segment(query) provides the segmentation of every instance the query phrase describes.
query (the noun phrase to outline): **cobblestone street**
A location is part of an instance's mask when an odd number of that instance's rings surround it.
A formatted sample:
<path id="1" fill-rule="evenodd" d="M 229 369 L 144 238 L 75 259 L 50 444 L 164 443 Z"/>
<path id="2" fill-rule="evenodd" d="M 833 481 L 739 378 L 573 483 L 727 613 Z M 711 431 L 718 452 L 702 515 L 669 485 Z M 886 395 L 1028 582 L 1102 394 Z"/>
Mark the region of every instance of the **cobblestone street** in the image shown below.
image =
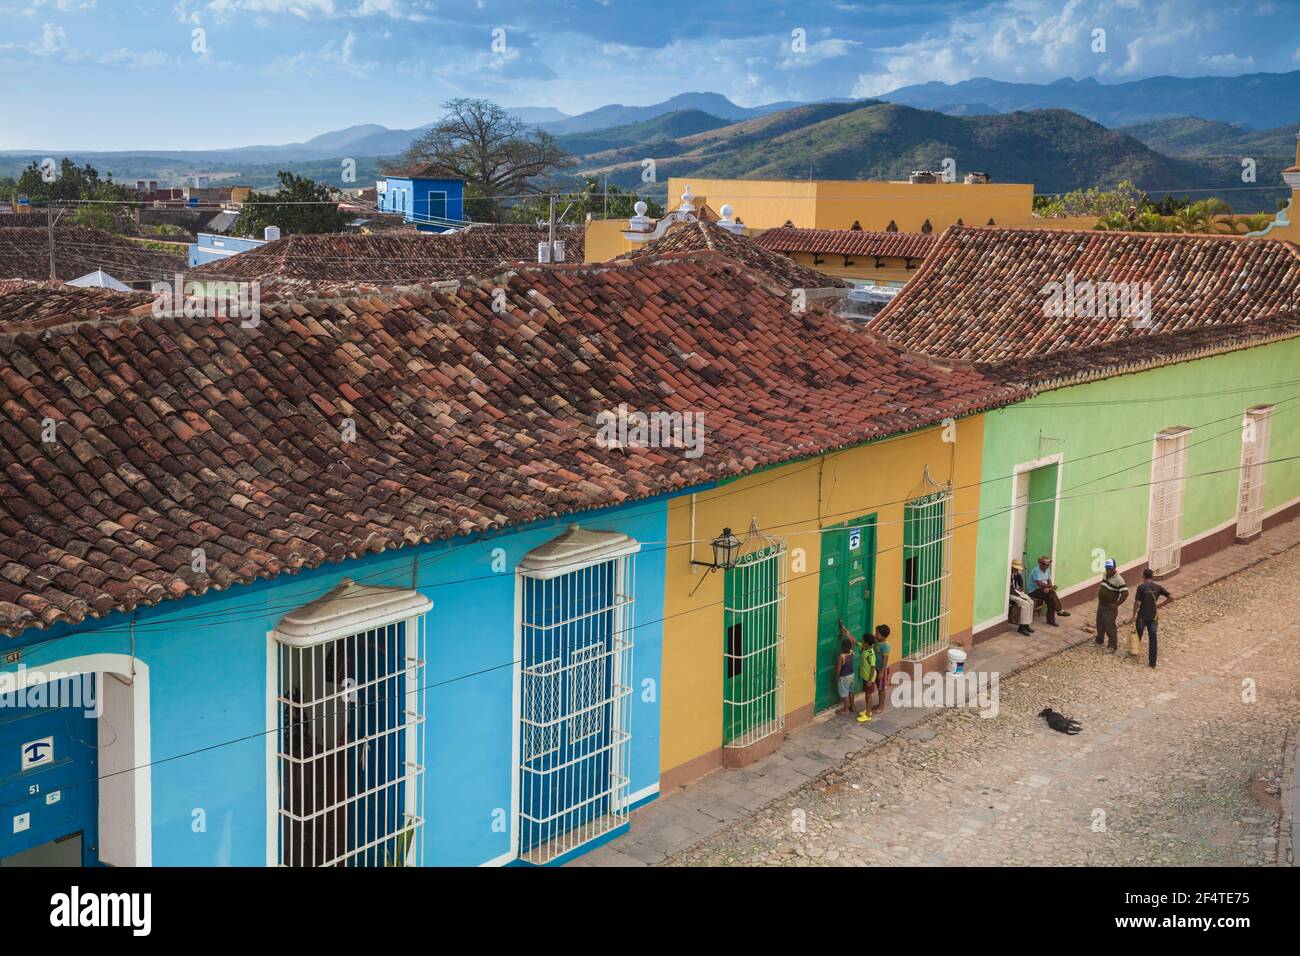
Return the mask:
<path id="1" fill-rule="evenodd" d="M 1277 863 L 1283 752 L 1300 708 L 1300 589 L 1300 547 L 1180 598 L 1179 575 L 1166 583 L 1177 599 L 1161 616 L 1159 668 L 1124 653 L 1125 629 L 1116 655 L 1088 643 L 1035 664 L 1001 681 L 998 716 L 981 719 L 975 710 L 948 710 L 854 757 L 753 815 L 739 819 L 665 861 L 666 865 L 1174 865 L 1269 865 Z M 1037 714 L 1047 706 L 1080 720 L 1084 731 L 1075 737 L 1053 732 Z M 1072 622 L 1091 617 L 1088 608 L 1079 608 Z"/>

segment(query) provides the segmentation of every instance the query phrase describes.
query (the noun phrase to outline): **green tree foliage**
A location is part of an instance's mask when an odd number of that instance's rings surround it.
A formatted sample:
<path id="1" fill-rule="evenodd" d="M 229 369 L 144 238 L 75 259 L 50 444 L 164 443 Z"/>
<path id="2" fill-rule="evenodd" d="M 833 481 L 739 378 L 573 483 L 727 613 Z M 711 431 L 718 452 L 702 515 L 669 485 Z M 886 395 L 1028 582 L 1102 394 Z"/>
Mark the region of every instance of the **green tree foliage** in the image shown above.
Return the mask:
<path id="1" fill-rule="evenodd" d="M 1140 211 L 1150 205 L 1149 197 L 1128 180 L 1122 180 L 1114 189 L 1104 190 L 1094 187 L 1074 190 L 1059 196 L 1036 196 L 1034 200 L 1034 211 L 1043 218 L 1093 215 L 1104 218 L 1117 214 L 1125 215 L 1135 208 Z"/>
<path id="2" fill-rule="evenodd" d="M 609 184 L 607 193 L 605 183 L 596 177 L 585 177 L 584 185 L 577 192 L 557 190 L 559 197 L 556 204 L 557 221 L 567 223 L 583 223 L 589 214 L 594 218 L 629 218 L 635 214 L 634 206 L 640 197 L 634 192 Z M 546 222 L 549 216 L 549 197 L 544 195 L 520 202 L 509 209 L 510 221 L 523 223 Z M 658 218 L 664 216 L 664 206 L 647 198 L 647 216 Z"/>
<path id="3" fill-rule="evenodd" d="M 530 128 L 496 104 L 485 99 L 457 98 L 444 103 L 445 116 L 411 144 L 403 159 L 405 165 L 433 163 L 465 182 L 466 216 L 479 221 L 502 220 L 505 198 L 542 192 L 540 183 L 573 163 L 573 158 L 556 144 L 550 134 Z"/>
<path id="4" fill-rule="evenodd" d="M 79 167 L 65 156 L 60 163 L 57 175 L 52 182 L 45 182 L 40 166 L 34 161 L 24 169 L 11 192 L 26 196 L 36 205 L 51 203 L 57 206 L 73 206 L 80 204 L 72 218 L 77 223 L 125 234 L 135 234 L 136 228 L 134 213 L 137 197 L 133 188 L 114 182 L 110 171 L 102 178 L 97 170 L 88 163 Z"/>
<path id="5" fill-rule="evenodd" d="M 332 233 L 341 232 L 350 218 L 338 210 L 339 197 L 330 187 L 283 170 L 278 173 L 280 189 L 272 193 L 255 192 L 250 195 L 232 229 L 236 234 L 260 239 L 266 226 L 279 226 L 282 235 Z"/>

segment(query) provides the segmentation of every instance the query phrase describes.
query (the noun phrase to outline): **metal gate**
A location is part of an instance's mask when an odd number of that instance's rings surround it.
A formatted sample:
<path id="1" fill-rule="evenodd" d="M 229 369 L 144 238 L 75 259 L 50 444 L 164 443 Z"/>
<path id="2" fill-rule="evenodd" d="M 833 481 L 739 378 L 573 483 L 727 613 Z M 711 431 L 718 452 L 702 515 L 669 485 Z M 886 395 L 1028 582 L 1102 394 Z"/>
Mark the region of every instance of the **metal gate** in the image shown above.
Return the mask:
<path id="1" fill-rule="evenodd" d="M 280 641 L 278 648 L 280 730 L 278 747 L 280 864 L 286 866 L 405 866 L 422 864 L 423 726 L 423 620 L 417 618 L 306 646 Z"/>
<path id="2" fill-rule="evenodd" d="M 785 559 L 786 542 L 763 534 L 753 525 L 744 542 L 745 552 L 740 556 L 735 567 L 727 570 L 724 585 L 724 675 L 723 746 L 743 748 L 784 728 Z"/>
<path id="3" fill-rule="evenodd" d="M 1241 467 L 1238 500 L 1236 537 L 1241 540 L 1254 536 L 1262 530 L 1263 507 L 1266 467 L 1268 458 L 1270 423 L 1273 406 L 1256 406 L 1247 410 L 1243 424 Z"/>
<path id="4" fill-rule="evenodd" d="M 597 562 L 557 575 L 524 573 L 522 581 L 521 666 L 520 858 L 533 863 L 546 863 L 627 822 L 630 778 L 629 714 L 631 669 L 634 558 L 629 555 Z"/>
<path id="5" fill-rule="evenodd" d="M 1181 521 L 1183 513 L 1184 489 L 1189 429 L 1177 427 L 1158 432 L 1154 441 L 1150 514 L 1149 566 L 1155 575 L 1169 574 L 1181 565 Z"/>
<path id="6" fill-rule="evenodd" d="M 902 654 L 904 660 L 921 660 L 946 647 L 949 641 L 949 576 L 950 546 L 949 504 L 952 492 L 931 479 L 927 472 L 922 494 L 906 502 L 904 508 L 904 585 L 902 624 Z"/>

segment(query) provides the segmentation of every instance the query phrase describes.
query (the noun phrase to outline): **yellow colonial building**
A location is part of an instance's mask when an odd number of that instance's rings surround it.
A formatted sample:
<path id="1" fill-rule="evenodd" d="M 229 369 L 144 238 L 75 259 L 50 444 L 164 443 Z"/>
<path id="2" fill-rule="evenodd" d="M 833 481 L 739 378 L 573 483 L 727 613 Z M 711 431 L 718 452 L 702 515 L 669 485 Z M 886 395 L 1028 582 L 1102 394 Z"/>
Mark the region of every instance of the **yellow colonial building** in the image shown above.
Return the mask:
<path id="1" fill-rule="evenodd" d="M 974 415 L 921 430 L 771 468 L 674 501 L 669 510 L 668 539 L 700 542 L 716 529 L 733 529 L 745 553 L 734 570 L 716 574 L 703 566 L 710 558 L 708 545 L 671 549 L 667 561 L 662 694 L 661 788 L 666 791 L 723 765 L 741 766 L 778 748 L 788 729 L 839 703 L 836 684 L 841 619 L 856 637 L 882 623 L 892 630 L 890 664 L 918 672 L 944 666 L 948 644 L 971 645 L 976 525 L 960 518 L 978 509 L 984 416 Z M 755 626 L 755 593 L 773 595 L 770 623 L 783 629 L 783 641 L 762 650 L 774 659 L 747 657 L 744 628 Z M 754 696 L 746 683 L 748 671 L 765 672 L 774 666 L 779 676 L 772 706 L 756 718 L 743 704 Z"/>
<path id="2" fill-rule="evenodd" d="M 1282 177 L 1285 183 L 1291 190 L 1291 198 L 1287 206 L 1278 213 L 1274 221 L 1262 230 L 1249 235 L 1285 240 L 1300 243 L 1300 223 L 1295 220 L 1300 211 L 1300 157 L 1300 134 L 1298 134 L 1294 165 L 1283 171 Z"/>

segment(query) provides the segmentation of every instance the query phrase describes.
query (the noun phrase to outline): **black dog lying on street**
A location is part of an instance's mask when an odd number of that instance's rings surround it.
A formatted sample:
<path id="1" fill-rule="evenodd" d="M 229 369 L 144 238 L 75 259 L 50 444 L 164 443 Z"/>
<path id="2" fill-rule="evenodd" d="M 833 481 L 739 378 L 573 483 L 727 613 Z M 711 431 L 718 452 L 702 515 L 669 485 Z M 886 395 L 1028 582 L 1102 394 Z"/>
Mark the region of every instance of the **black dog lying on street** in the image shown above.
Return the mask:
<path id="1" fill-rule="evenodd" d="M 1080 724 L 1072 718 L 1056 712 L 1049 708 L 1044 708 L 1038 716 L 1043 717 L 1051 728 L 1056 731 L 1067 734 L 1078 734 L 1082 728 Z"/>

